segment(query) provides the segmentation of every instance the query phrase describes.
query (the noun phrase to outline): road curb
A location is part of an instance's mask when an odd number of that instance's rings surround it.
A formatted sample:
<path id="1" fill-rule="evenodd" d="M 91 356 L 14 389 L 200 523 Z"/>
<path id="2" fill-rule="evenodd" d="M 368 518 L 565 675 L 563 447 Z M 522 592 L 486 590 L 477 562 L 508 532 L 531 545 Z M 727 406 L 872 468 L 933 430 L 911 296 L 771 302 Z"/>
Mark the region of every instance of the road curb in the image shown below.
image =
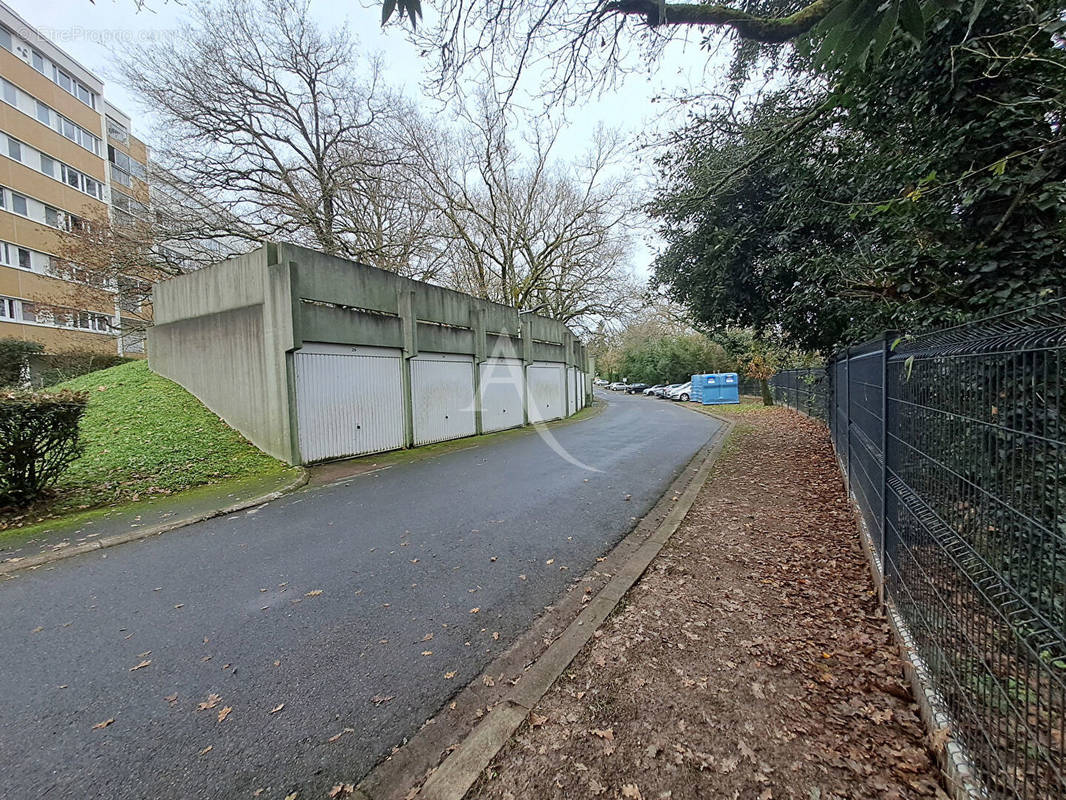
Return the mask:
<path id="1" fill-rule="evenodd" d="M 0 563 L 0 576 L 27 569 L 35 568 L 61 560 L 83 554 L 158 535 L 213 518 L 237 512 L 275 500 L 307 484 L 309 477 L 309 470 L 298 466 L 299 473 L 286 485 L 265 494 L 239 502 L 223 508 L 212 510 L 123 533 L 106 536 L 92 542 L 86 542 L 55 551 L 24 557 L 17 561 Z"/>
<path id="2" fill-rule="evenodd" d="M 644 543 L 635 551 L 581 612 L 529 667 L 518 684 L 476 725 L 444 759 L 416 792 L 410 792 L 406 796 L 426 800 L 462 800 L 480 775 L 528 716 L 531 711 L 641 576 L 681 524 L 707 479 L 735 425 L 733 420 L 708 413 L 723 425 L 713 436 L 703 461 L 666 516 Z M 371 799 L 380 793 L 365 780 L 360 783 L 357 797 Z"/>

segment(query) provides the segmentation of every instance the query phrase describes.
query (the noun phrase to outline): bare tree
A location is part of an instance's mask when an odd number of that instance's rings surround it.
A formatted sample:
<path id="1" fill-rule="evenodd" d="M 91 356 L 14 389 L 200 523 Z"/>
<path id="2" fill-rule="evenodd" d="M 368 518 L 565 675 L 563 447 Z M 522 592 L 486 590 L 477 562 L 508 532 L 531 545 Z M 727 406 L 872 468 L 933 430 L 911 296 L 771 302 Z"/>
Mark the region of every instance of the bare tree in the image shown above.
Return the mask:
<path id="1" fill-rule="evenodd" d="M 469 119 L 459 132 L 446 132 L 423 125 L 411 134 L 410 146 L 420 159 L 419 173 L 425 196 L 439 215 L 445 229 L 437 242 L 453 265 L 443 280 L 454 288 L 515 307 L 544 313 L 579 328 L 588 328 L 600 316 L 615 316 L 639 302 L 639 290 L 629 271 L 631 248 L 626 221 L 635 213 L 627 179 L 618 176 L 625 151 L 620 141 L 604 130 L 597 131 L 586 159 L 566 164 L 552 155 L 558 131 L 533 125 L 524 149 L 511 139 L 505 114 L 484 100 L 479 114 Z"/>
<path id="2" fill-rule="evenodd" d="M 412 37 L 422 50 L 437 55 L 439 85 L 454 87 L 461 72 L 487 65 L 492 76 L 503 81 L 502 91 L 509 95 L 524 71 L 531 69 L 547 80 L 550 92 L 557 96 L 582 84 L 601 86 L 638 64 L 628 57 L 641 45 L 647 58 L 654 58 L 678 31 L 695 30 L 705 47 L 723 33 L 763 45 L 791 41 L 811 31 L 841 5 L 859 6 L 876 17 L 885 12 L 883 6 L 897 6 L 914 0 L 817 0 L 794 2 L 775 0 L 736 0 L 719 3 L 667 2 L 663 0 L 477 0 L 431 0 L 428 24 L 422 23 L 422 0 L 383 0 L 383 20 L 409 18 Z"/>
<path id="3" fill-rule="evenodd" d="M 383 205 L 369 205 L 357 195 L 380 197 L 383 174 L 398 152 L 377 135 L 377 127 L 396 100 L 380 83 L 377 64 L 360 59 L 346 29 L 324 34 L 313 25 L 307 5 L 294 0 L 200 0 L 192 8 L 194 21 L 171 40 L 131 50 L 119 58 L 119 74 L 159 119 L 156 158 L 261 236 L 286 238 L 338 255 L 365 259 L 382 227 L 376 216 L 385 212 Z M 398 263 L 385 242 L 372 260 L 384 265 Z M 370 222 L 362 214 L 370 207 Z"/>

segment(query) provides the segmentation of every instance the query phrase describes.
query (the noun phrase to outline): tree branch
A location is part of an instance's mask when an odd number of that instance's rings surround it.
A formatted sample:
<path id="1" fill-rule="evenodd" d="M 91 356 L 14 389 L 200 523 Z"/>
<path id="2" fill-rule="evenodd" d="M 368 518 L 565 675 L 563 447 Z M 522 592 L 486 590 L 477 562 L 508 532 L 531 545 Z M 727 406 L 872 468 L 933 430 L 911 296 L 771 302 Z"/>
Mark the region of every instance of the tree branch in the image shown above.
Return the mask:
<path id="1" fill-rule="evenodd" d="M 779 43 L 791 40 L 809 31 L 843 0 L 815 0 L 805 7 L 786 17 L 775 18 L 759 17 L 738 9 L 722 5 L 708 5 L 692 3 L 677 3 L 661 4 L 656 0 L 612 0 L 604 5 L 604 14 L 614 13 L 643 16 L 646 24 L 651 28 L 666 25 L 724 26 L 733 28 L 742 38 L 767 43 Z"/>

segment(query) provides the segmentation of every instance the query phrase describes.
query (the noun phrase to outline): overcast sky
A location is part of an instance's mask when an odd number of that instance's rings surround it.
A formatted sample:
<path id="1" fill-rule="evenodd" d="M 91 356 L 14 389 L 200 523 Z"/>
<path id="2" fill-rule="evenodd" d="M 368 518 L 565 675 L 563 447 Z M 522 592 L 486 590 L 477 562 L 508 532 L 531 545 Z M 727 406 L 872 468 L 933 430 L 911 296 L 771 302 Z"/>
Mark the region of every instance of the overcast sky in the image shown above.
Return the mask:
<path id="1" fill-rule="evenodd" d="M 180 27 L 189 10 L 178 3 L 148 0 L 150 8 L 137 12 L 133 0 L 13 0 L 6 0 L 19 14 L 106 82 L 105 93 L 108 100 L 133 118 L 133 132 L 151 145 L 151 126 L 144 117 L 145 109 L 112 77 L 110 66 L 114 54 L 132 42 L 163 36 Z M 695 45 L 672 44 L 652 73 L 628 76 L 620 89 L 565 109 L 567 121 L 558 149 L 559 155 L 574 156 L 584 150 L 594 128 L 601 123 L 623 131 L 634 146 L 653 130 L 666 130 L 680 119 L 679 114 L 662 114 L 663 106 L 651 102 L 653 97 L 706 83 L 707 57 Z M 402 29 L 394 26 L 381 30 L 379 3 L 360 5 L 360 0 L 334 0 L 312 4 L 312 16 L 325 31 L 346 24 L 367 53 L 381 53 L 388 81 L 403 86 L 408 95 L 429 108 L 435 101 L 421 89 L 431 60 L 420 57 L 417 50 L 406 40 Z M 654 246 L 648 231 L 642 231 L 633 264 L 639 274 L 646 277 Z"/>

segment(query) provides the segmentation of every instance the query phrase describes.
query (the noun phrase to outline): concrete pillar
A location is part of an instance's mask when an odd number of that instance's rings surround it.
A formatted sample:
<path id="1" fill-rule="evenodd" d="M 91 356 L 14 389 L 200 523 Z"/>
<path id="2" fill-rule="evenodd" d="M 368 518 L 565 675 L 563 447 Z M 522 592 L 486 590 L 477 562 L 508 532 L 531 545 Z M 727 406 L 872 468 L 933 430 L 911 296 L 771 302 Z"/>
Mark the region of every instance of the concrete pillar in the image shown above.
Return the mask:
<path id="1" fill-rule="evenodd" d="M 471 320 L 470 324 L 474 338 L 473 382 L 475 419 L 475 432 L 479 435 L 483 433 L 483 412 L 481 394 L 481 372 L 480 367 L 486 360 L 486 353 L 485 308 L 472 308 L 471 313 Z"/>
<path id="2" fill-rule="evenodd" d="M 298 433 L 298 410 L 296 404 L 296 386 L 293 365 L 293 352 L 304 345 L 298 326 L 300 307 L 299 293 L 296 286 L 299 265 L 294 262 L 270 263 L 270 255 L 277 256 L 277 250 L 266 249 L 265 254 L 267 260 L 263 309 L 263 326 L 266 387 L 276 387 L 276 420 L 268 427 L 279 439 L 277 448 L 288 455 L 282 459 L 291 464 L 301 463 Z"/>
<path id="3" fill-rule="evenodd" d="M 533 358 L 532 325 L 531 320 L 520 317 L 521 355 L 523 366 L 523 424 L 529 425 L 529 377 L 528 370 Z"/>
<path id="4" fill-rule="evenodd" d="M 405 447 L 411 448 L 414 444 L 412 383 L 410 360 L 418 355 L 417 320 L 414 301 L 415 290 L 399 289 L 397 299 L 398 314 L 401 320 L 403 335 L 403 357 L 401 361 L 402 395 L 404 414 L 404 433 Z"/>

